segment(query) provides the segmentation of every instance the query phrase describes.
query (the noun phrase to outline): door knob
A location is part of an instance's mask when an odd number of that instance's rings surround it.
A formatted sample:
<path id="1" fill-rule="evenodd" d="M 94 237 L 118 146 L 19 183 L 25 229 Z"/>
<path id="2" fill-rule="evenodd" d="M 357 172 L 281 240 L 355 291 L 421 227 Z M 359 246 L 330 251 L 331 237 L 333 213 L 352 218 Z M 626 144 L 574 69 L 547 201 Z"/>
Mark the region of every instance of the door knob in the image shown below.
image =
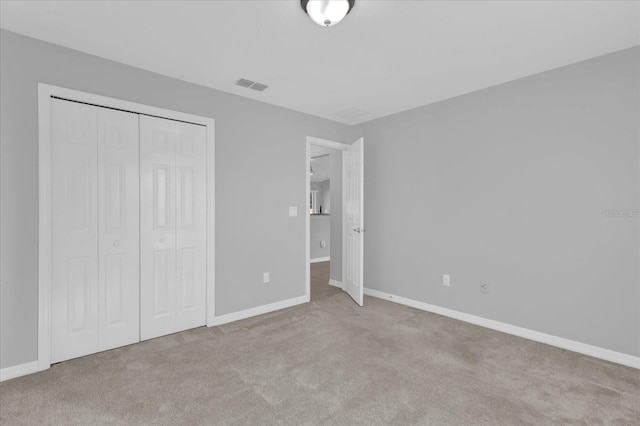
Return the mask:
<path id="1" fill-rule="evenodd" d="M 165 237 L 161 237 L 159 240 L 159 242 L 163 243 L 163 241 L 164 243 L 166 239 L 165 238 Z"/>
<path id="2" fill-rule="evenodd" d="M 116 247 L 118 247 L 120 244 L 121 243 L 117 240 L 113 242 L 113 246 Z"/>
<path id="3" fill-rule="evenodd" d="M 364 227 L 363 229 L 359 228 L 357 228 L 353 230 L 358 233 L 365 232 L 365 231 Z"/>

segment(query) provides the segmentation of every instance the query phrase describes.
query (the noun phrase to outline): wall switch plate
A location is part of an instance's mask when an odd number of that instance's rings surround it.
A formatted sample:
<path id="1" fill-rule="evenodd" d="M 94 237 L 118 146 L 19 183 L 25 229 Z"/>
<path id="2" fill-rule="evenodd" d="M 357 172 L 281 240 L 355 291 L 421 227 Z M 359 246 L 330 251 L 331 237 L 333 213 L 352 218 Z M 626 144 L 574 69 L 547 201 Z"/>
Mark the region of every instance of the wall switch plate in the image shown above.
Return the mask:
<path id="1" fill-rule="evenodd" d="M 297 207 L 295 206 L 290 206 L 289 209 L 289 215 L 290 217 L 294 217 L 297 216 Z"/>
<path id="2" fill-rule="evenodd" d="M 450 285 L 450 275 L 448 274 L 443 274 L 443 285 L 449 287 Z"/>
<path id="3" fill-rule="evenodd" d="M 480 284 L 480 292 L 486 294 L 490 292 L 490 283 L 485 281 L 481 281 Z"/>
<path id="4" fill-rule="evenodd" d="M 269 283 L 270 279 L 270 273 L 268 272 L 264 272 L 263 275 L 263 283 Z"/>

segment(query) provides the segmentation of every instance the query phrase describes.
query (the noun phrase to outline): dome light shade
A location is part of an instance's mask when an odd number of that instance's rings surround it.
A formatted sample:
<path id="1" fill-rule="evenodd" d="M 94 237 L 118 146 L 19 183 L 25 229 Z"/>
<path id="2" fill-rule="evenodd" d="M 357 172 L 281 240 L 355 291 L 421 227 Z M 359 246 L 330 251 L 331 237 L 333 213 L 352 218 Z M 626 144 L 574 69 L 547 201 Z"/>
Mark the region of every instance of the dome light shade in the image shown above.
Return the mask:
<path id="1" fill-rule="evenodd" d="M 356 0 L 301 0 L 301 5 L 303 9 L 313 21 L 319 25 L 329 27 L 338 23 L 350 12 Z"/>

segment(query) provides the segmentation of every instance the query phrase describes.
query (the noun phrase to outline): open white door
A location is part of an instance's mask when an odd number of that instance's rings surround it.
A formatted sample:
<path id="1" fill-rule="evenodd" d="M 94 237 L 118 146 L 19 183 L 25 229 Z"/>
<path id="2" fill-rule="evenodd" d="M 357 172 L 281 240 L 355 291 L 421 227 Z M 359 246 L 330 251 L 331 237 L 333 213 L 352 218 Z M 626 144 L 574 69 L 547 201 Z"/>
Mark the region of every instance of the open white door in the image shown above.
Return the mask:
<path id="1" fill-rule="evenodd" d="M 363 199 L 363 138 L 360 139 L 343 151 L 343 288 L 359 305 L 363 307 L 363 234 L 364 230 L 363 213 L 364 204 Z"/>

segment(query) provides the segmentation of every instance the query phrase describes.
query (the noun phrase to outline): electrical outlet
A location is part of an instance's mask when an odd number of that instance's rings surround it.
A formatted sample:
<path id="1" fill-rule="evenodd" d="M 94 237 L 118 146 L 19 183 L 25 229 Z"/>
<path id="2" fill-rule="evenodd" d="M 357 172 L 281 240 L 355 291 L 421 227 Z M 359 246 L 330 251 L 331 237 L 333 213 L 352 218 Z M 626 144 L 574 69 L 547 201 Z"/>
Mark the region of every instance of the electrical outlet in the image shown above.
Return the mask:
<path id="1" fill-rule="evenodd" d="M 490 292 L 490 283 L 485 281 L 481 281 L 480 284 L 480 292 L 486 294 Z"/>
<path id="2" fill-rule="evenodd" d="M 450 275 L 448 274 L 443 274 L 443 286 L 445 286 L 449 287 L 450 285 Z"/>
<path id="3" fill-rule="evenodd" d="M 269 283 L 270 279 L 270 273 L 268 272 L 264 272 L 263 275 L 263 283 Z"/>

